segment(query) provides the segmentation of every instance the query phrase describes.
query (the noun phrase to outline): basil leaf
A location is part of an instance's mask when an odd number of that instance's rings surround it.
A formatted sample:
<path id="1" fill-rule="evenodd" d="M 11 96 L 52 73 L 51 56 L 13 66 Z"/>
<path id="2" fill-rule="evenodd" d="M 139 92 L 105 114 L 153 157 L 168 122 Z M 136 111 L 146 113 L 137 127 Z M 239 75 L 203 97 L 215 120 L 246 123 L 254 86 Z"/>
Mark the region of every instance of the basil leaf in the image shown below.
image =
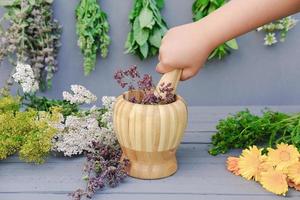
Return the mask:
<path id="1" fill-rule="evenodd" d="M 152 34 L 149 38 L 149 40 L 150 44 L 158 48 L 160 47 L 161 43 L 162 35 L 159 29 L 154 29 L 153 33 Z"/>
<path id="2" fill-rule="evenodd" d="M 149 8 L 145 7 L 147 8 L 143 8 L 139 16 L 140 27 L 143 28 L 147 27 L 151 24 L 153 24 L 153 15 L 152 11 Z M 150 26 L 149 28 L 151 28 Z"/>
<path id="3" fill-rule="evenodd" d="M 162 9 L 164 6 L 164 0 L 156 0 L 157 7 L 160 9 Z"/>
<path id="4" fill-rule="evenodd" d="M 133 33 L 135 40 L 140 46 L 144 44 L 145 44 L 149 37 L 149 30 L 147 29 L 142 29 L 140 26 L 138 18 L 136 18 L 135 22 L 134 20 L 133 29 Z"/>
<path id="5" fill-rule="evenodd" d="M 149 49 L 148 43 L 143 43 L 145 44 L 139 47 L 141 48 L 139 48 L 141 53 L 143 57 L 143 58 L 147 58 Z"/>

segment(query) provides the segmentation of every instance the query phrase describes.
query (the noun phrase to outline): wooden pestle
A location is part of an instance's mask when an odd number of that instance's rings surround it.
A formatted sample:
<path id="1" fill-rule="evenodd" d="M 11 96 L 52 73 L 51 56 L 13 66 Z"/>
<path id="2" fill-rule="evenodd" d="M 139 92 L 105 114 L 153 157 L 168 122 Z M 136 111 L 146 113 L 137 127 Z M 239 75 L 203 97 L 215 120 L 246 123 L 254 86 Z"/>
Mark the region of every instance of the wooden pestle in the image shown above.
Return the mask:
<path id="1" fill-rule="evenodd" d="M 171 83 L 171 86 L 174 90 L 172 92 L 174 95 L 176 92 L 177 86 L 180 79 L 182 73 L 182 69 L 176 69 L 174 70 L 164 74 L 161 78 L 159 82 L 156 87 L 156 94 L 158 94 L 163 97 L 164 97 L 165 94 L 160 92 L 160 90 L 159 89 L 162 83 L 167 84 Z"/>

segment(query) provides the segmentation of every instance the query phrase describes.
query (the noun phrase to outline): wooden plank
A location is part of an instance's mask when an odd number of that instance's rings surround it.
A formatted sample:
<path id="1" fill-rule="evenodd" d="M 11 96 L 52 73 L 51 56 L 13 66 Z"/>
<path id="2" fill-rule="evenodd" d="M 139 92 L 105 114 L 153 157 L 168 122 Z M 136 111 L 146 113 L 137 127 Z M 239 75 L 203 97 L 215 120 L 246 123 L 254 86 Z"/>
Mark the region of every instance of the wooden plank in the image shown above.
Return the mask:
<path id="1" fill-rule="evenodd" d="M 278 111 L 288 113 L 293 113 L 300 112 L 300 106 L 267 106 L 262 105 L 264 106 L 200 106 L 188 107 L 189 115 L 189 121 L 194 122 L 192 121 L 200 122 L 198 121 L 205 122 L 216 122 L 221 119 L 226 117 L 229 114 L 233 114 L 237 112 L 242 110 L 249 109 L 252 113 L 257 114 L 261 114 L 262 109 L 268 108 L 274 111 Z"/>
<path id="2" fill-rule="evenodd" d="M 239 111 L 244 110 L 247 108 L 254 114 L 261 115 L 261 110 L 262 110 L 267 107 L 268 108 L 274 111 L 278 111 L 287 113 L 291 113 L 300 112 L 300 106 L 215 106 L 213 107 L 189 107 L 189 118 L 188 125 L 186 131 L 189 132 L 212 132 L 216 131 L 216 126 L 219 120 L 222 119 L 226 118 L 229 114 L 233 114 Z"/>
<path id="3" fill-rule="evenodd" d="M 190 143 L 194 143 L 205 144 L 211 143 L 211 137 L 214 133 L 215 135 L 215 131 L 198 131 L 194 132 L 185 132 L 182 142 L 182 144 Z"/>
<path id="4" fill-rule="evenodd" d="M 93 200 L 114 200 L 118 199 L 129 200 L 167 200 L 165 199 L 180 200 L 184 199 L 193 200 L 254 200 L 252 199 L 259 200 L 282 200 L 283 197 L 272 195 L 271 194 L 267 195 L 232 195 L 224 194 L 220 195 L 212 194 L 171 194 L 159 193 L 160 194 L 147 193 L 142 194 L 130 193 L 123 194 L 113 193 L 115 194 L 103 192 L 96 194 L 93 198 Z M 58 193 L 54 194 L 42 193 L 0 193 L 0 199 L 6 200 L 10 200 L 14 199 L 18 200 L 22 199 L 23 200 L 64 200 L 68 199 L 67 193 Z M 299 198 L 297 195 L 292 197 L 288 197 L 289 200 L 298 200 Z"/>
<path id="5" fill-rule="evenodd" d="M 130 193 L 135 193 L 142 194 L 146 193 L 189 194 L 214 194 L 221 195 L 225 194 L 248 195 L 270 195 L 258 184 L 251 181 L 247 181 L 240 177 L 235 176 L 225 170 L 225 164 L 226 155 L 214 157 L 207 154 L 208 146 L 204 144 L 185 144 L 180 147 L 178 154 L 179 169 L 176 174 L 166 179 L 156 180 L 139 180 L 130 178 L 126 180 L 125 184 L 121 184 L 118 188 L 104 190 L 109 194 Z M 38 166 L 34 166 L 23 163 L 18 163 L 0 162 L 0 193 L 14 192 L 37 193 L 53 192 L 57 193 L 62 192 L 67 193 L 83 186 L 81 178 L 81 173 L 83 158 L 79 158 L 75 159 L 70 162 L 63 162 L 59 159 L 53 158 L 52 162 L 48 162 L 43 165 Z M 292 190 L 288 195 L 295 196 L 300 195 Z M 240 151 L 235 151 L 230 154 L 236 154 Z"/>

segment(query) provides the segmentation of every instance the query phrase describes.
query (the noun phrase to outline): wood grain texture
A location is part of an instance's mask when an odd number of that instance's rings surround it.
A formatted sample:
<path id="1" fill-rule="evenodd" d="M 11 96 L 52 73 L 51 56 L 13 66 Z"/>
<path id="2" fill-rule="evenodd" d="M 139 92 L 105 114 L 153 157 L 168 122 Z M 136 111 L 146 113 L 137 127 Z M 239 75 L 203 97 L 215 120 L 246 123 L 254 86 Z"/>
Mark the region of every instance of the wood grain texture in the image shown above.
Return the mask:
<path id="1" fill-rule="evenodd" d="M 131 176 L 144 179 L 155 179 L 169 176 L 175 172 L 177 168 L 177 164 L 175 154 L 178 147 L 182 139 L 187 123 L 187 108 L 183 99 L 179 96 L 177 96 L 177 100 L 171 104 L 161 105 L 149 105 L 135 104 L 128 101 L 128 93 L 125 94 L 118 97 L 114 106 L 113 119 L 115 131 L 117 135 L 118 140 L 121 145 L 125 157 L 131 161 L 131 166 L 129 172 Z M 136 93 L 132 93 L 137 98 L 141 97 Z"/>
<path id="2" fill-rule="evenodd" d="M 161 78 L 156 87 L 156 90 L 159 95 L 165 97 L 165 94 L 160 92 L 160 88 L 164 83 L 164 85 L 169 84 L 170 84 L 170 87 L 173 88 L 172 94 L 176 94 L 177 86 L 179 82 L 183 70 L 181 69 L 176 69 L 174 70 L 164 74 Z"/>

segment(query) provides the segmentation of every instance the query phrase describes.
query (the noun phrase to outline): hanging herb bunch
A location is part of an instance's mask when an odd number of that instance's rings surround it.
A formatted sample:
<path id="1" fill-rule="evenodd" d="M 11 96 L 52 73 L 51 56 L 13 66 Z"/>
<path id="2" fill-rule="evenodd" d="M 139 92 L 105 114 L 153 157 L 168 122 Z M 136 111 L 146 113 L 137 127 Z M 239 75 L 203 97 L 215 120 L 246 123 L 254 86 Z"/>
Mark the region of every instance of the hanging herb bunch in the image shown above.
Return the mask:
<path id="1" fill-rule="evenodd" d="M 203 18 L 222 6 L 228 1 L 226 0 L 195 0 L 192 7 L 193 19 L 195 21 L 197 21 Z M 221 59 L 223 58 L 231 52 L 231 50 L 236 50 L 238 49 L 238 45 L 235 39 L 232 39 L 221 45 L 214 50 L 209 57 L 209 59 L 216 58 Z"/>
<path id="2" fill-rule="evenodd" d="M 264 43 L 264 45 L 271 46 L 277 43 L 278 40 L 277 39 L 276 35 L 279 34 L 279 40 L 280 42 L 284 42 L 286 38 L 288 31 L 292 29 L 296 25 L 298 20 L 297 20 L 291 16 L 278 20 L 275 21 L 265 25 L 258 28 L 257 31 L 261 31 L 265 32 Z"/>
<path id="3" fill-rule="evenodd" d="M 77 33 L 79 38 L 78 40 L 78 44 L 84 57 L 84 74 L 89 75 L 95 68 L 98 51 L 99 53 L 100 51 L 102 59 L 103 58 L 107 57 L 108 53 L 108 48 L 111 42 L 111 40 L 108 34 L 109 30 L 109 24 L 107 20 L 107 16 L 105 12 L 103 12 L 100 6 L 96 0 L 81 0 L 76 10 L 77 28 Z"/>
<path id="4" fill-rule="evenodd" d="M 14 0 L 10 1 L 4 1 L 0 2 L 0 6 L 3 6 L 7 9 L 2 20 L 9 23 L 10 26 L 5 30 L 1 27 L 0 34 L 0 63 L 6 57 L 14 67 L 18 63 L 29 64 L 33 71 L 34 77 L 38 82 L 42 90 L 44 90 L 51 87 L 53 75 L 57 70 L 57 56 L 60 45 L 61 27 L 57 20 L 53 19 L 53 12 L 51 7 L 53 0 Z"/>
<path id="5" fill-rule="evenodd" d="M 127 40 L 125 45 L 126 53 L 129 53 L 137 55 L 142 59 L 145 59 L 149 57 L 153 56 L 157 54 L 160 46 L 162 37 L 163 37 L 167 30 L 167 26 L 161 15 L 160 11 L 164 5 L 164 0 L 135 0 L 133 8 L 129 16 L 129 20 L 131 29 L 127 37 Z"/>

